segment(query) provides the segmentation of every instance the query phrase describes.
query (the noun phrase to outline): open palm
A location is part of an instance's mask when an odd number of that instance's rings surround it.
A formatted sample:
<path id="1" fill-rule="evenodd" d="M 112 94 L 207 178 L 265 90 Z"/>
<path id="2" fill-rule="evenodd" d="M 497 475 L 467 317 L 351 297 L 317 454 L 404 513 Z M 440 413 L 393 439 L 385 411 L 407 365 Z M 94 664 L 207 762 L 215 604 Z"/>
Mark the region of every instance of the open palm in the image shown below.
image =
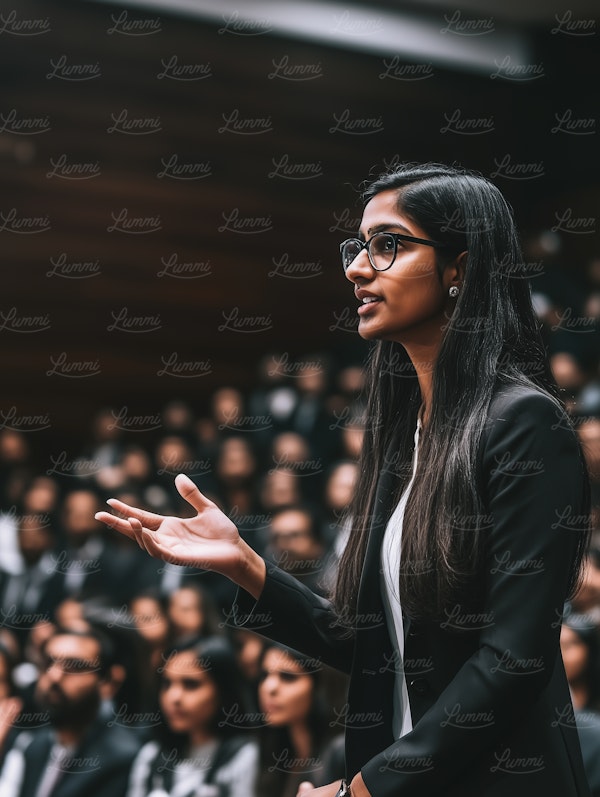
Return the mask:
<path id="1" fill-rule="evenodd" d="M 103 523 L 133 539 L 152 556 L 173 564 L 184 565 L 217 572 L 230 576 L 234 572 L 239 560 L 241 539 L 235 525 L 214 503 L 204 496 L 187 476 L 179 474 L 174 481 L 179 493 L 198 513 L 192 518 L 177 518 L 173 516 L 164 516 L 136 508 L 115 499 L 109 499 L 109 505 L 123 517 L 104 512 L 98 512 L 95 517 Z"/>

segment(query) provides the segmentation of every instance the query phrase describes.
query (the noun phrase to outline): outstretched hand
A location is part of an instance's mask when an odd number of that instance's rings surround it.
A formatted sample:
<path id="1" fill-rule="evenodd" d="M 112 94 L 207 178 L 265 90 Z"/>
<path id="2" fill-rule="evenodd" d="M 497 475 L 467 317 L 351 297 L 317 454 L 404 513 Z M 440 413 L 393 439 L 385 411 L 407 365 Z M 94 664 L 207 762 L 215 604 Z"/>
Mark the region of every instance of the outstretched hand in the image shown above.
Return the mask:
<path id="1" fill-rule="evenodd" d="M 218 572 L 235 580 L 235 575 L 242 558 L 242 541 L 235 525 L 213 502 L 203 495 L 190 478 L 180 473 L 174 480 L 179 493 L 196 511 L 196 516 L 189 518 L 179 518 L 172 516 L 165 516 L 133 507 L 116 499 L 109 499 L 107 503 L 123 517 L 103 511 L 96 513 L 96 519 L 134 540 L 151 555 L 170 563 Z"/>

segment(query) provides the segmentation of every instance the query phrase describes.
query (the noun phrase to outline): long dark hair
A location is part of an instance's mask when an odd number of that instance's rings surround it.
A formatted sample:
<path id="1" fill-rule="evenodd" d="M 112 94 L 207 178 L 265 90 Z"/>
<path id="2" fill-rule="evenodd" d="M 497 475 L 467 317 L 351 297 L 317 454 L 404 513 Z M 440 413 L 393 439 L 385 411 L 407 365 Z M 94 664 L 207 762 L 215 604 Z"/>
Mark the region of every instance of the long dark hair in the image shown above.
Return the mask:
<path id="1" fill-rule="evenodd" d="M 265 725 L 260 729 L 259 738 L 260 770 L 257 789 L 261 797 L 276 797 L 289 792 L 289 780 L 298 781 L 298 785 L 301 780 L 314 780 L 318 773 L 313 770 L 302 775 L 293 771 L 287 772 L 277 765 L 278 761 L 289 759 L 290 755 L 294 756 L 294 747 L 288 726 L 276 727 Z M 278 643 L 270 642 L 265 647 L 261 655 L 261 664 L 268 652 L 274 649 L 282 651 L 300 665 L 313 682 L 313 697 L 306 721 L 311 741 L 310 761 L 319 761 L 327 735 L 328 704 L 321 688 L 322 668 L 315 661 L 304 656 L 297 651 Z"/>
<path id="2" fill-rule="evenodd" d="M 501 381 L 535 388 L 562 406 L 532 307 L 530 292 L 511 209 L 498 189 L 481 175 L 437 164 L 406 164 L 378 178 L 363 193 L 364 204 L 382 191 L 397 190 L 399 211 L 418 224 L 428 237 L 443 244 L 435 257 L 440 278 L 446 264 L 462 252 L 467 252 L 465 273 L 453 315 L 449 318 L 432 375 L 432 399 L 427 428 L 420 438 L 417 474 L 405 511 L 402 540 L 402 564 L 399 578 L 402 607 L 415 619 L 439 619 L 448 605 L 474 605 L 480 597 L 472 589 L 483 560 L 485 535 L 472 528 L 458 528 L 452 520 L 455 507 L 460 507 L 461 516 L 484 518 L 475 470 L 476 456 L 494 387 Z M 397 476 L 398 496 L 410 478 L 414 431 L 421 398 L 416 372 L 404 347 L 396 342 L 378 341 L 371 350 L 367 370 L 366 428 L 354 500 L 350 510 L 353 530 L 339 566 L 334 602 L 344 618 L 353 619 L 379 473 L 392 466 Z M 581 535 L 579 554 L 570 574 L 569 593 L 576 589 L 587 535 Z M 385 454 L 393 440 L 393 463 Z"/>

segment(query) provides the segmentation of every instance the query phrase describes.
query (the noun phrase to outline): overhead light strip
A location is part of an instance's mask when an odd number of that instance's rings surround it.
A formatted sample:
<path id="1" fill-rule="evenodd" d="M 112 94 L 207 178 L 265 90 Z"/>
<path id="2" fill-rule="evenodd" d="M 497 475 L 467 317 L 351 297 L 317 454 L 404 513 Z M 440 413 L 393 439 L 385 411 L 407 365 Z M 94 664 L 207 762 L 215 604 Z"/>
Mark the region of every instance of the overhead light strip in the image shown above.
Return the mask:
<path id="1" fill-rule="evenodd" d="M 493 17 L 469 14 L 455 9 L 440 15 L 439 19 L 358 5 L 349 5 L 309 0 L 284 2 L 264 0 L 260 2 L 233 0 L 129 0 L 121 7 L 185 16 L 215 23 L 221 35 L 254 36 L 273 34 L 392 58 L 396 56 L 406 62 L 435 64 L 493 75 L 498 70 L 509 70 L 517 74 L 530 66 L 528 41 L 524 34 L 498 26 Z M 85 0 L 110 3 L 114 0 Z"/>

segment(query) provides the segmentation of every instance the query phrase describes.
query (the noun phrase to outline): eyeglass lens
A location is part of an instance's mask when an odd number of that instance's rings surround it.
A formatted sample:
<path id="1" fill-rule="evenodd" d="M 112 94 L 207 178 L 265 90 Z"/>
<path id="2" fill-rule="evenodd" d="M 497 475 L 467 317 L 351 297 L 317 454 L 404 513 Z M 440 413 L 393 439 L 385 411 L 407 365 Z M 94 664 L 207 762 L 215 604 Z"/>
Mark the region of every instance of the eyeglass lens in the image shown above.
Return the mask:
<path id="1" fill-rule="evenodd" d="M 387 269 L 392 263 L 395 257 L 396 251 L 396 241 L 395 237 L 388 233 L 382 232 L 372 236 L 367 245 L 367 248 L 371 264 L 375 269 L 380 270 Z M 347 269 L 365 246 L 357 239 L 350 239 L 342 246 L 342 261 L 344 269 Z"/>

